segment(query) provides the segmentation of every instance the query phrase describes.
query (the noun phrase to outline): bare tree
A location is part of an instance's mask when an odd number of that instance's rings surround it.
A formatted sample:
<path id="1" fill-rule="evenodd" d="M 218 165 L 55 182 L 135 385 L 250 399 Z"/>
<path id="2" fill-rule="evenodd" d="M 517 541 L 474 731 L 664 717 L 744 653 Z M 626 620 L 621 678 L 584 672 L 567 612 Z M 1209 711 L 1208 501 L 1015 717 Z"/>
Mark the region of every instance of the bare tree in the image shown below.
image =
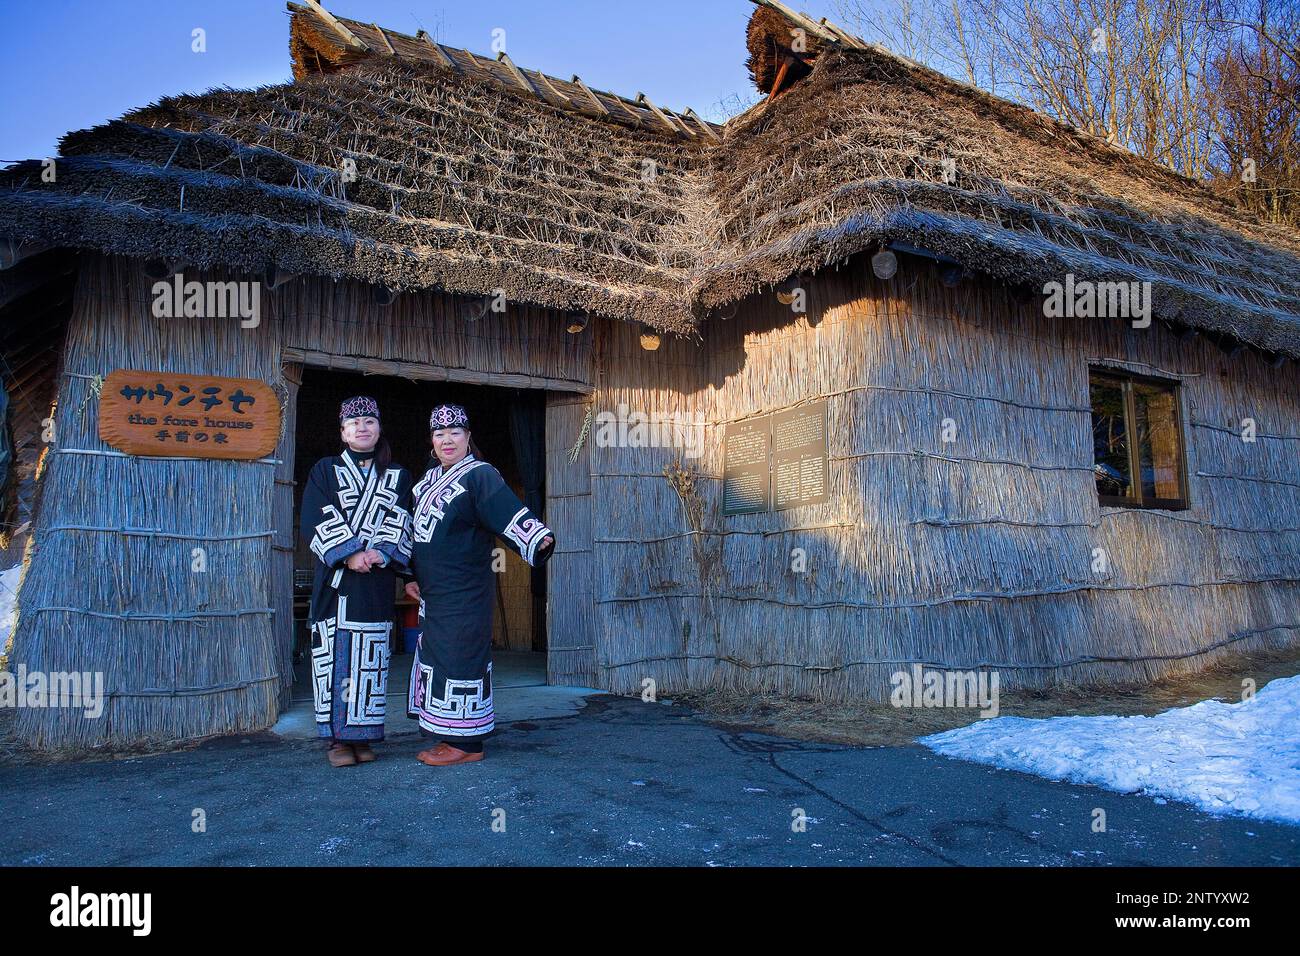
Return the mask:
<path id="1" fill-rule="evenodd" d="M 1286 193 L 1296 158 L 1296 75 L 1300 70 L 1300 31 L 1296 10 L 1300 0 L 901 0 L 837 0 L 840 13 L 865 36 L 982 89 L 1023 103 L 1191 177 L 1221 183 L 1238 171 L 1247 151 L 1284 184 L 1269 178 L 1270 187 L 1283 192 L 1251 199 L 1255 211 L 1290 222 Z M 1243 196 L 1251 191 L 1242 187 L 1232 191 Z"/>
<path id="2" fill-rule="evenodd" d="M 1300 224 L 1300 55 L 1300 17 L 1293 6 L 1275 10 L 1269 0 L 1257 0 L 1255 19 L 1248 21 L 1221 19 L 1217 22 L 1230 32 L 1230 40 L 1214 62 L 1214 72 L 1208 84 L 1219 122 L 1213 185 L 1261 218 L 1280 223 Z"/>

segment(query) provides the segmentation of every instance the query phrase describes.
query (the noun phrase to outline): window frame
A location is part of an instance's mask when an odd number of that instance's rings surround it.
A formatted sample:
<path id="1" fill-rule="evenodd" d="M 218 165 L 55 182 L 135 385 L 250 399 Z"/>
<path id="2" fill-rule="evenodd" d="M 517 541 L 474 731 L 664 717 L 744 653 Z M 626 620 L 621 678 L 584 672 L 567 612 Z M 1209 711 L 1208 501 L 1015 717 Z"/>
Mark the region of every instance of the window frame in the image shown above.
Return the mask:
<path id="1" fill-rule="evenodd" d="M 1182 381 L 1136 373 L 1121 368 L 1089 364 L 1088 369 L 1090 417 L 1092 412 L 1091 389 L 1094 379 L 1100 378 L 1120 386 L 1124 397 L 1124 422 L 1129 464 L 1130 482 L 1138 497 L 1127 497 L 1106 495 L 1096 492 L 1099 504 L 1104 507 L 1181 511 L 1191 508 L 1188 474 L 1188 449 L 1184 424 Z M 1134 433 L 1137 413 L 1133 384 L 1145 384 L 1169 390 L 1173 397 L 1174 426 L 1178 439 L 1178 480 L 1182 498 L 1148 498 L 1144 496 L 1141 477 L 1140 458 L 1141 450 Z"/>

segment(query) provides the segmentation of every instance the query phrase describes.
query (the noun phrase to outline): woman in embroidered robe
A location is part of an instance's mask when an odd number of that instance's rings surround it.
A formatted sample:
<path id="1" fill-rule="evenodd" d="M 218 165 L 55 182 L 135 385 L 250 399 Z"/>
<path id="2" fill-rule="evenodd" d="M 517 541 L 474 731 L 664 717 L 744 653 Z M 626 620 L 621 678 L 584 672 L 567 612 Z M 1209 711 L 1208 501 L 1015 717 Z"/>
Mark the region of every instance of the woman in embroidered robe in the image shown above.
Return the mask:
<path id="1" fill-rule="evenodd" d="M 491 646 L 495 585 L 491 554 L 496 536 L 532 566 L 541 566 L 552 555 L 555 542 L 552 531 L 517 498 L 494 467 L 478 458 L 471 449 L 468 414 L 462 406 L 442 405 L 434 409 L 430 420 L 431 438 L 437 461 L 414 488 L 412 570 L 417 580 L 407 585 L 407 593 L 420 600 L 423 629 L 412 671 L 408 712 L 425 732 L 437 738 L 437 744 L 417 755 L 422 764 L 440 766 L 483 760 L 483 740 L 494 728 Z"/>
<path id="2" fill-rule="evenodd" d="M 405 574 L 410 561 L 410 473 L 391 462 L 391 451 L 381 432 L 378 405 L 371 397 L 359 396 L 342 403 L 339 428 L 345 447 L 339 455 L 323 458 L 312 468 L 303 496 L 300 531 L 317 558 L 309 619 L 312 635 L 312 673 L 317 734 L 332 741 L 327 756 L 334 767 L 374 761 L 370 743 L 384 739 L 385 701 L 398 572 Z"/>

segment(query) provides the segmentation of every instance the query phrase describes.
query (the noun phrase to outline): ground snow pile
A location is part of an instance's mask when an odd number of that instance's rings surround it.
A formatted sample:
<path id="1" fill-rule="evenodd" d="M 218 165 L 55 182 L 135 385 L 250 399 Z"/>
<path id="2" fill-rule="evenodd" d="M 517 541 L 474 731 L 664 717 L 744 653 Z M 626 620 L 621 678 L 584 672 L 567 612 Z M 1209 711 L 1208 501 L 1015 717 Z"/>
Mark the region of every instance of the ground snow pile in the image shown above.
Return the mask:
<path id="1" fill-rule="evenodd" d="M 1040 775 L 1048 778 L 1182 800 L 1211 813 L 1228 813 L 1300 823 L 1300 676 L 1271 681 L 1251 699 L 1232 704 L 1211 700 L 1150 716 L 1087 716 L 1034 719 L 1003 717 L 984 720 L 970 726 L 921 738 L 919 742 L 944 755 Z"/>
<path id="2" fill-rule="evenodd" d="M 0 572 L 0 655 L 4 652 L 11 632 L 15 622 L 17 607 L 17 592 L 23 566 L 19 565 Z"/>

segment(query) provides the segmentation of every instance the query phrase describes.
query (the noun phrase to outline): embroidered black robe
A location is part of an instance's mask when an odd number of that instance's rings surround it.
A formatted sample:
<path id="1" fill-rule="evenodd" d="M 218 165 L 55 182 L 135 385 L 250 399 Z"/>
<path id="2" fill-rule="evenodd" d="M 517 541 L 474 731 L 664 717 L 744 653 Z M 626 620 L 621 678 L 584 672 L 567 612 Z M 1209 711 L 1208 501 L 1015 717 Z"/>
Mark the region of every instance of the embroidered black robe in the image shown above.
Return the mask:
<path id="1" fill-rule="evenodd" d="M 305 488 L 301 512 L 301 532 L 317 559 L 309 619 L 312 635 L 312 672 L 317 734 L 346 742 L 384 739 L 385 701 L 395 603 L 397 573 L 408 570 L 411 550 L 411 474 L 395 464 L 378 477 L 373 466 L 361 468 L 356 454 L 347 448 L 340 455 L 325 458 L 314 465 Z M 363 573 L 346 568 L 347 557 L 370 548 L 383 554 L 386 563 Z"/>
<path id="2" fill-rule="evenodd" d="M 437 464 L 416 484 L 413 494 L 413 537 L 412 568 L 420 586 L 423 629 L 411 676 L 408 716 L 418 720 L 423 730 L 452 742 L 480 740 L 494 728 L 491 646 L 495 585 L 491 554 L 496 536 L 532 566 L 542 566 L 554 551 L 553 545 L 541 548 L 542 540 L 554 533 L 517 498 L 494 467 L 470 454 L 446 470 Z"/>

